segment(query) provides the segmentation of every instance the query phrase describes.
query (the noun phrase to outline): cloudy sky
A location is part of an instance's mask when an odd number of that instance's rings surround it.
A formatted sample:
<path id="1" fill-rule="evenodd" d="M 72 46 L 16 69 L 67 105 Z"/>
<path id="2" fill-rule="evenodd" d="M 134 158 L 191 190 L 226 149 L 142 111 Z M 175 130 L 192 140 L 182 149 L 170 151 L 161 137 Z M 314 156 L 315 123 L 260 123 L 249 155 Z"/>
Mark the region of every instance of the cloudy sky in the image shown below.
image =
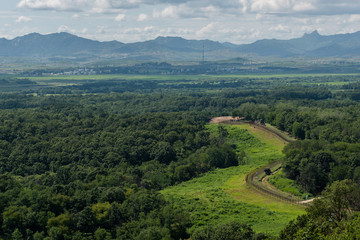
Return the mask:
<path id="1" fill-rule="evenodd" d="M 289 39 L 317 30 L 323 35 L 342 33 L 355 32 L 360 30 L 360 0 L 355 0 L 1 0 L 0 17 L 0 36 L 8 39 L 34 32 L 45 34 L 64 31 L 84 37 L 102 41 L 117 40 L 126 43 L 153 39 L 159 36 L 179 36 L 189 39 L 209 39 L 222 42 L 247 43 L 266 38 Z"/>

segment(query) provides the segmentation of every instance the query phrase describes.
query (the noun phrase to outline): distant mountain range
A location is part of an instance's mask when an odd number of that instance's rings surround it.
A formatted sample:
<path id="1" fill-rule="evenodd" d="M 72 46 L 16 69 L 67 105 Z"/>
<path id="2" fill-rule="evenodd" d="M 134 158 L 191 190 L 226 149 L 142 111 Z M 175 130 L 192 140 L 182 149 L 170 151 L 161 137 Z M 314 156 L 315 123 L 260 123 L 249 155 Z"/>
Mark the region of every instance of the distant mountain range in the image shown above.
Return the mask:
<path id="1" fill-rule="evenodd" d="M 223 43 L 207 40 L 187 40 L 180 37 L 159 37 L 153 40 L 126 44 L 117 41 L 101 42 L 87 39 L 63 32 L 45 35 L 34 33 L 8 40 L 4 38 L 0 38 L 0 56 L 9 57 L 42 58 L 62 58 L 85 59 L 127 59 L 150 60 L 202 60 L 204 54 L 205 60 L 216 60 L 230 58 L 250 56 L 267 57 L 296 57 L 300 56 L 311 57 L 337 57 L 341 58 L 360 57 L 360 32 L 345 34 L 341 34 L 326 36 L 320 35 L 316 30 L 310 34 L 305 34 L 301 37 L 288 40 L 265 39 L 249 44 L 244 44 L 238 45 L 230 43 Z"/>

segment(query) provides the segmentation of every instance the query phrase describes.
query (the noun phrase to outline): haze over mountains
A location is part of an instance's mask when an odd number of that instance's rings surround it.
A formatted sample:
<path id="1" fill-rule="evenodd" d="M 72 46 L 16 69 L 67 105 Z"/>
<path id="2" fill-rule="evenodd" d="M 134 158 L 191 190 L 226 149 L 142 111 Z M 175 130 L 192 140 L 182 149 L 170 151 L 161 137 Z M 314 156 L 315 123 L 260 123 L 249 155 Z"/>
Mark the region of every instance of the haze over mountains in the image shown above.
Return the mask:
<path id="1" fill-rule="evenodd" d="M 243 44 L 239 45 L 230 43 L 224 43 L 208 40 L 187 40 L 180 37 L 159 37 L 153 40 L 126 44 L 117 41 L 103 42 L 96 41 L 83 38 L 64 32 L 45 35 L 34 33 L 8 40 L 4 38 L 0 39 L 0 56 L 9 57 L 42 58 L 70 58 L 125 59 L 152 60 L 201 60 L 203 52 L 206 60 L 214 60 L 238 57 L 250 56 L 269 57 L 295 57 L 299 56 L 318 57 L 336 57 L 343 58 L 360 57 L 360 32 L 324 36 L 315 31 L 310 34 L 305 34 L 301 37 L 288 40 L 265 39 L 249 44 Z"/>

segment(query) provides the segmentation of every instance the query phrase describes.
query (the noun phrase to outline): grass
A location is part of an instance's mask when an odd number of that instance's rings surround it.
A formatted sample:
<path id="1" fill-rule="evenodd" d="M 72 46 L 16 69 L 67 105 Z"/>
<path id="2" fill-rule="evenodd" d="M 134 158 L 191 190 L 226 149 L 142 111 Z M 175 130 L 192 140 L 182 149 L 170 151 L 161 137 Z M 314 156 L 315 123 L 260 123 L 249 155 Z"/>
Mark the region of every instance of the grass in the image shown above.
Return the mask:
<path id="1" fill-rule="evenodd" d="M 270 129 L 275 132 L 283 138 L 287 140 L 283 142 L 286 144 L 286 141 L 290 142 L 295 140 L 296 139 L 290 136 L 290 135 L 286 133 L 281 131 L 275 127 L 269 124 L 266 124 L 266 127 Z"/>
<path id="2" fill-rule="evenodd" d="M 252 225 L 253 229 L 258 232 L 265 232 L 276 236 L 282 228 L 291 220 L 304 213 L 304 208 L 300 206 L 294 205 L 264 196 L 249 189 L 245 182 L 245 177 L 250 171 L 277 159 L 282 156 L 282 149 L 285 144 L 283 140 L 276 136 L 263 130 L 246 125 L 235 125 L 233 126 L 223 125 L 229 131 L 228 140 L 229 142 L 236 145 L 238 149 L 244 149 L 248 159 L 245 165 L 238 166 L 225 169 L 217 169 L 202 176 L 176 186 L 170 187 L 161 192 L 169 199 L 171 199 L 177 205 L 189 211 L 194 225 L 190 231 L 200 227 L 235 221 Z M 214 134 L 217 130 L 218 124 L 210 124 L 207 129 Z"/>
<path id="3" fill-rule="evenodd" d="M 307 195 L 309 197 L 313 196 L 309 193 L 304 192 L 301 190 L 301 186 L 298 184 L 293 180 L 286 178 L 285 175 L 281 169 L 279 172 L 274 175 L 270 176 L 269 181 L 270 183 L 278 189 L 284 192 L 286 192 L 302 198 L 305 199 Z"/>

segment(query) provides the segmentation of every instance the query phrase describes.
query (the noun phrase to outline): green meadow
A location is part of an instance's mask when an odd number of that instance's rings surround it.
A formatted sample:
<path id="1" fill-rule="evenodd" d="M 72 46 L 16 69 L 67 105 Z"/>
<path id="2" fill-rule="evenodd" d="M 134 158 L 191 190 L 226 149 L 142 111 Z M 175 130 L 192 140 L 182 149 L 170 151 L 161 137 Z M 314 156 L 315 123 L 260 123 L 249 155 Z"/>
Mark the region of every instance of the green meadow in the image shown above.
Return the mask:
<path id="1" fill-rule="evenodd" d="M 245 176 L 251 171 L 259 167 L 282 157 L 282 149 L 286 143 L 280 138 L 268 132 L 265 132 L 261 129 L 243 124 L 245 125 L 221 125 L 228 130 L 227 142 L 235 144 L 238 151 L 244 150 L 246 154 L 245 160 L 242 165 L 225 169 L 217 169 L 207 173 L 202 176 L 172 187 L 167 188 L 161 192 L 177 206 L 188 210 L 191 214 L 191 219 L 194 224 L 190 232 L 197 228 L 235 221 L 252 225 L 253 229 L 258 232 L 264 232 L 273 235 L 277 235 L 289 221 L 304 213 L 305 209 L 301 206 L 294 205 L 264 196 L 250 189 L 245 182 Z M 218 128 L 218 124 L 210 124 L 208 128 L 210 132 L 216 133 Z"/>
<path id="2" fill-rule="evenodd" d="M 286 192 L 304 199 L 311 197 L 313 196 L 309 193 L 308 193 L 301 191 L 301 186 L 295 182 L 296 181 L 285 177 L 285 173 L 281 170 L 279 172 L 273 175 L 269 178 L 269 182 L 273 185 L 278 189 L 284 192 Z"/>

